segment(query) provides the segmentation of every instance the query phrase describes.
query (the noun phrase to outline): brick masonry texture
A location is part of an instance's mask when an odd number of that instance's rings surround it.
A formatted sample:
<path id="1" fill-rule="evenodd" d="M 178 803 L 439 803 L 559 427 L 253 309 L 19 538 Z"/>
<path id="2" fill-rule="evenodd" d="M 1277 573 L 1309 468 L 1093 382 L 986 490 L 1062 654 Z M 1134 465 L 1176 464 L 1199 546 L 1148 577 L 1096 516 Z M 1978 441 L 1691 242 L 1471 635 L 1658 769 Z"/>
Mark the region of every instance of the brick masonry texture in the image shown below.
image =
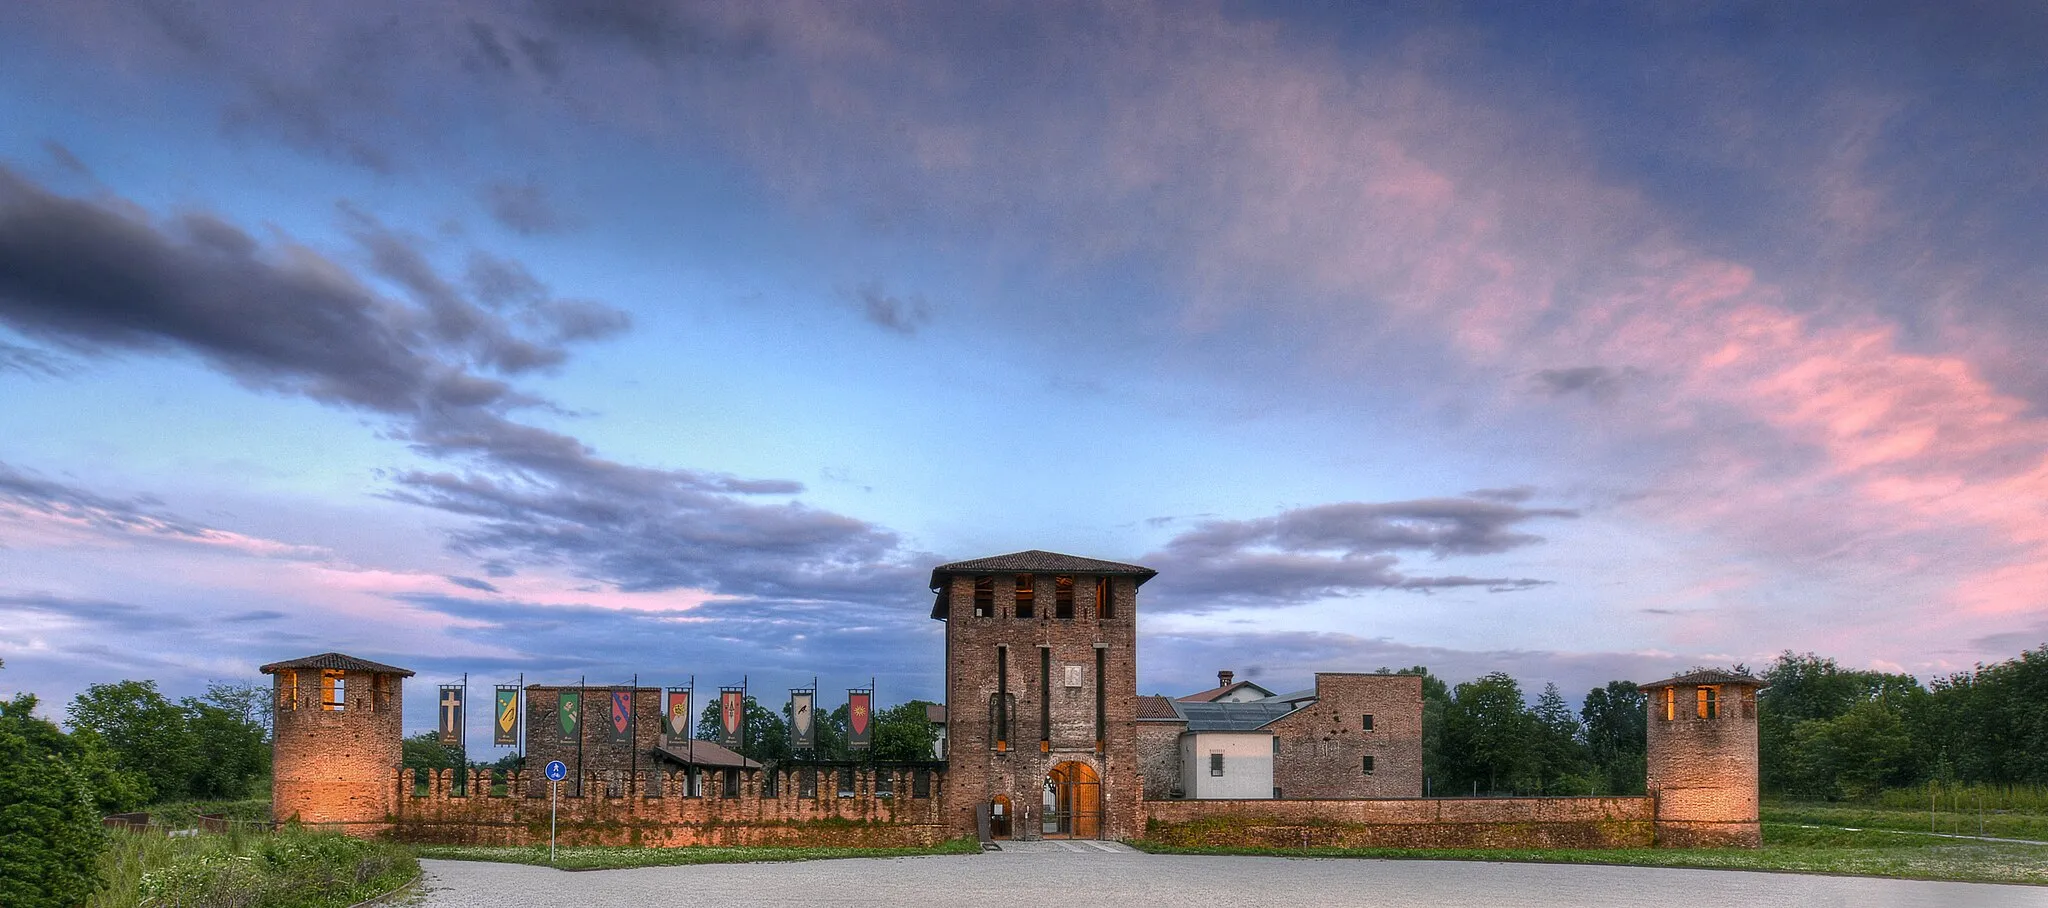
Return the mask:
<path id="1" fill-rule="evenodd" d="M 1413 798 L 1422 796 L 1422 678 L 1415 676 L 1319 672 L 1314 676 L 1318 702 L 1270 724 L 1278 742 L 1273 783 L 1285 798 Z M 1369 775 L 1363 771 L 1363 756 L 1374 756 L 1374 771 Z M 1363 716 L 1374 716 L 1374 729 L 1363 730 Z"/>
<path id="2" fill-rule="evenodd" d="M 1758 803 L 1758 727 L 1753 696 L 1742 696 L 1737 687 L 1725 685 L 1727 696 L 1715 718 L 1699 718 L 1696 711 L 1696 686 L 1675 686 L 1676 718 L 1666 720 L 1661 689 L 1650 690 L 1647 741 L 1647 789 L 1658 803 L 1658 843 L 1670 847 L 1736 846 L 1757 848 L 1761 842 Z"/>
<path id="3" fill-rule="evenodd" d="M 1179 741 L 1186 728 L 1186 721 L 1140 720 L 1136 724 L 1135 738 L 1143 783 L 1143 798 L 1150 800 L 1168 800 L 1179 783 L 1181 771 Z"/>
<path id="4" fill-rule="evenodd" d="M 402 685 L 399 676 L 350 671 L 343 674 L 343 710 L 321 709 L 320 671 L 304 670 L 272 676 L 276 708 L 273 751 L 273 816 L 281 820 L 298 819 L 301 823 L 338 825 L 353 833 L 373 834 L 387 827 L 395 796 L 394 774 L 401 760 L 402 718 Z"/>
<path id="5" fill-rule="evenodd" d="M 1656 839 L 1653 799 L 1645 797 L 1590 797 L 1578 798 L 1268 800 L 1147 802 L 1147 837 L 1167 844 L 1300 848 L 1304 847 L 1495 848 L 1601 848 L 1650 847 Z"/>
<path id="6" fill-rule="evenodd" d="M 533 685 L 526 689 L 527 766 L 544 767 L 549 761 L 561 760 L 571 773 L 571 790 L 587 775 L 615 788 L 631 777 L 633 788 L 646 788 L 646 780 L 660 768 L 651 753 L 660 740 L 662 690 L 651 686 L 634 689 L 633 746 L 613 743 L 610 738 L 610 698 L 614 690 L 629 690 L 627 686 L 582 688 L 582 743 L 562 738 L 559 723 L 560 694 L 580 688 Z M 545 792 L 545 780 L 535 773 L 523 781 L 530 791 Z M 702 710 L 704 700 L 695 697 L 692 703 L 693 712 Z"/>
<path id="7" fill-rule="evenodd" d="M 1035 617 L 1014 618 L 1014 574 L 995 576 L 995 617 L 973 618 L 974 576 L 957 575 L 950 578 L 946 643 L 949 732 L 947 818 L 957 829 L 974 830 L 976 808 L 999 794 L 1007 797 L 1017 818 L 1012 831 L 1017 838 L 1034 834 L 1045 780 L 1052 767 L 1068 760 L 1090 765 L 1101 778 L 1102 838 L 1128 838 L 1138 834 L 1141 785 L 1137 766 L 1135 640 L 1136 587 L 1132 577 L 1111 577 L 1112 618 L 1099 619 L 1092 578 L 1077 574 L 1073 619 L 1053 618 L 1055 575 L 1034 576 Z M 1015 698 L 1016 710 L 1010 721 L 1015 737 L 1002 752 L 994 749 L 989 702 L 998 691 L 998 651 L 1007 652 L 1007 691 Z M 1105 666 L 1103 748 L 1096 750 L 1096 646 L 1101 643 Z M 1041 645 L 1051 649 L 1051 685 L 1041 678 Z M 1041 706 L 1050 696 L 1050 739 L 1041 739 Z M 1079 666 L 1082 684 L 1071 689 L 1063 683 L 1068 666 Z"/>
<path id="8" fill-rule="evenodd" d="M 657 784 L 628 796 L 609 797 L 602 777 L 594 772 L 584 782 L 588 797 L 560 797 L 556 802 L 556 826 L 560 844 L 671 847 L 693 845 L 795 845 L 889 847 L 931 844 L 962 834 L 942 823 L 943 773 L 934 773 L 930 798 L 916 798 L 908 777 L 899 777 L 890 796 L 878 794 L 872 772 L 856 771 L 852 796 L 840 797 L 838 784 L 828 775 L 817 784 L 815 797 L 799 797 L 799 769 L 780 772 L 776 797 L 762 798 L 763 771 L 744 772 L 738 797 L 722 797 L 723 785 L 707 780 L 701 797 L 686 797 L 682 771 L 660 773 Z M 470 792 L 457 792 L 450 769 L 419 775 L 408 769 L 397 778 L 395 833 L 407 841 L 448 844 L 529 845 L 548 842 L 550 811 L 547 783 L 538 771 L 512 774 L 503 780 L 505 795 L 492 797 L 481 782 Z M 516 794 L 538 790 L 539 796 Z"/>

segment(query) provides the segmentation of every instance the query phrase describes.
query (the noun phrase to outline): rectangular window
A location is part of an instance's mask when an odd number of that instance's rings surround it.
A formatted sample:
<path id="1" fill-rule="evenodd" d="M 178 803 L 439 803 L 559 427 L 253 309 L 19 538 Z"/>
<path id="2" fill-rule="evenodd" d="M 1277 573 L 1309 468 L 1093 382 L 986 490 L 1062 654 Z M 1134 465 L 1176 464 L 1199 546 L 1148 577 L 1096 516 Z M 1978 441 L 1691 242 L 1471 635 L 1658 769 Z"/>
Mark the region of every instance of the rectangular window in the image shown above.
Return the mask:
<path id="1" fill-rule="evenodd" d="M 281 710 L 290 710 L 297 709 L 299 705 L 296 671 L 279 671 L 277 675 L 276 687 L 277 707 Z"/>
<path id="2" fill-rule="evenodd" d="M 1209 756 L 1209 774 L 1213 777 L 1220 777 L 1224 775 L 1224 754 L 1220 752 L 1212 752 Z"/>
<path id="3" fill-rule="evenodd" d="M 1373 714 L 1363 714 L 1362 719 L 1362 731 L 1374 731 L 1374 718 Z"/>
<path id="4" fill-rule="evenodd" d="M 1272 797 L 1275 799 L 1281 799 L 1282 795 L 1282 789 L 1278 786 L 1274 787 Z"/>
<path id="5" fill-rule="evenodd" d="M 330 670 L 323 670 L 321 674 L 322 690 L 322 710 L 337 711 L 345 709 L 345 679 L 342 671 Z"/>
<path id="6" fill-rule="evenodd" d="M 1675 688 L 1667 686 L 1664 690 L 1664 719 L 1667 721 L 1675 720 Z"/>
<path id="7" fill-rule="evenodd" d="M 1106 739 L 1106 698 L 1105 681 L 1106 649 L 1098 645 L 1094 650 L 1095 658 L 1095 726 L 1096 748 L 1097 752 L 1103 752 Z"/>
<path id="8" fill-rule="evenodd" d="M 1099 577 L 1095 582 L 1097 615 L 1099 619 L 1109 619 L 1114 617 L 1114 610 L 1113 587 L 1109 577 Z"/>
<path id="9" fill-rule="evenodd" d="M 1007 691 L 1007 646 L 999 645 L 997 649 L 997 672 L 998 688 L 991 701 L 991 725 L 990 742 L 993 748 L 999 752 L 1007 750 L 1014 713 L 1014 699 Z"/>
<path id="10" fill-rule="evenodd" d="M 1055 617 L 1061 619 L 1072 619 L 1074 615 L 1074 579 L 1070 576 L 1057 576 L 1055 583 Z"/>
<path id="11" fill-rule="evenodd" d="M 1032 574 L 1020 574 L 1015 577 L 1015 617 L 1021 619 L 1035 617 L 1035 580 Z"/>
<path id="12" fill-rule="evenodd" d="M 1365 775 L 1372 775 L 1375 770 L 1375 757 L 1372 755 L 1365 755 L 1362 759 L 1362 770 Z"/>
<path id="13" fill-rule="evenodd" d="M 1273 754 L 1277 757 L 1280 752 L 1280 739 L 1275 735 L 1271 740 Z"/>
<path id="14" fill-rule="evenodd" d="M 1050 647 L 1041 646 L 1039 650 L 1041 656 L 1040 725 L 1040 739 L 1043 744 L 1050 744 L 1050 724 L 1051 654 Z"/>
<path id="15" fill-rule="evenodd" d="M 1708 685 L 1698 687 L 1696 709 L 1698 717 L 1704 719 L 1718 718 L 1718 708 L 1720 687 Z"/>
<path id="16" fill-rule="evenodd" d="M 988 618 L 994 616 L 994 581 L 992 577 L 980 577 L 975 580 L 975 585 L 973 597 L 973 617 L 980 618 Z"/>

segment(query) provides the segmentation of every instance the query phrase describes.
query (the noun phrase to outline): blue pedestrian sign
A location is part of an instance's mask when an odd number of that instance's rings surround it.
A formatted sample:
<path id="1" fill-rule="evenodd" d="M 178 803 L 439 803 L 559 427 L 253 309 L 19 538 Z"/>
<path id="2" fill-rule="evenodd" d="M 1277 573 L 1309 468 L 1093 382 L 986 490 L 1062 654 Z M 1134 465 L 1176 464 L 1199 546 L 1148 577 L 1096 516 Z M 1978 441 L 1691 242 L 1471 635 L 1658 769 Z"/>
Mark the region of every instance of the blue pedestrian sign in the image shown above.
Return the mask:
<path id="1" fill-rule="evenodd" d="M 565 779 L 567 774 L 566 767 L 564 763 L 560 761 L 550 761 L 545 768 L 545 774 L 547 779 L 551 781 L 560 781 Z"/>

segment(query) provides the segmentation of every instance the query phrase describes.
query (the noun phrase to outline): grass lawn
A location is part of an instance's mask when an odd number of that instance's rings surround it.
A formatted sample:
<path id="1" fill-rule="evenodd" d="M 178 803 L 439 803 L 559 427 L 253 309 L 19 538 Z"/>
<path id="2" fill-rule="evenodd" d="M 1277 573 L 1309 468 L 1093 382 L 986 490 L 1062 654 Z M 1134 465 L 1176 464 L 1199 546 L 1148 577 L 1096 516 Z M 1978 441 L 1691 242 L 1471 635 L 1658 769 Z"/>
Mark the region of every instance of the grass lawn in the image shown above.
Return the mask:
<path id="1" fill-rule="evenodd" d="M 558 850 L 554 866 L 566 870 L 590 870 L 679 865 L 890 857 L 953 854 L 979 854 L 981 849 L 972 838 L 958 838 L 927 847 L 892 848 L 697 846 L 669 848 L 605 847 L 565 847 Z M 426 858 L 549 865 L 549 849 L 545 846 L 420 846 L 418 854 Z"/>
<path id="2" fill-rule="evenodd" d="M 273 834 L 242 833 L 170 837 L 158 832 L 115 831 L 100 864 L 105 886 L 86 903 L 87 908 L 129 908 L 159 905 L 192 908 L 342 908 L 395 889 L 417 876 L 418 864 L 409 846 L 353 839 L 336 834 L 290 831 Z"/>
<path id="3" fill-rule="evenodd" d="M 1762 805 L 1762 817 L 1765 822 L 1930 832 L 1930 814 L 1926 809 L 1912 810 L 1863 805 L 1781 802 Z M 1945 800 L 1932 817 L 1932 830 L 1940 833 L 1987 836 L 2048 841 L 2048 815 L 2019 810 L 1950 811 Z"/>
<path id="4" fill-rule="evenodd" d="M 1808 828 L 1773 822 L 1763 823 L 1764 847 L 1757 849 L 1628 849 L 1597 850 L 1419 849 L 1318 849 L 1298 850 L 1169 846 L 1142 840 L 1129 843 L 1146 852 L 1173 854 L 1225 854 L 1309 857 L 1353 857 L 1416 860 L 1453 860 L 1601 864 L 1829 873 L 1901 878 L 2048 885 L 2048 846 L 1980 842 L 1892 832 Z"/>

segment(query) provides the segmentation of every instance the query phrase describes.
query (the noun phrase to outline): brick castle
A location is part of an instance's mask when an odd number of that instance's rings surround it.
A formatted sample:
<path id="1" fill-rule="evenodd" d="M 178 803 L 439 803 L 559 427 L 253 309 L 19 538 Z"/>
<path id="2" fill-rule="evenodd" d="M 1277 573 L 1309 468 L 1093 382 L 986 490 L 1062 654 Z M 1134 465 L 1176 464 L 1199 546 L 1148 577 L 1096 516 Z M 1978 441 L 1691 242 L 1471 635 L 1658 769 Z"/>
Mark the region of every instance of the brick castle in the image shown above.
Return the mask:
<path id="1" fill-rule="evenodd" d="M 1221 673 L 1217 689 L 1173 700 L 1136 694 L 1138 591 L 1156 572 L 1139 566 L 1034 550 L 938 566 L 931 575 L 932 617 L 945 622 L 946 745 L 942 760 L 909 764 L 789 764 L 765 767 L 709 742 L 670 746 L 659 738 L 660 691 L 644 687 L 629 693 L 639 730 L 629 744 L 593 739 L 571 746 L 538 731 L 555 725 L 563 688 L 535 685 L 524 692 L 529 768 L 458 786 L 449 772 L 418 775 L 400 768 L 402 682 L 411 671 L 334 653 L 265 665 L 277 692 L 274 811 L 278 818 L 425 841 L 521 844 L 545 839 L 549 800 L 538 767 L 574 753 L 574 773 L 559 807 L 563 841 L 592 844 L 909 844 L 973 834 L 986 839 L 1061 837 L 1302 846 L 1605 847 L 1758 845 L 1756 692 L 1761 682 L 1747 676 L 1709 670 L 1649 684 L 1647 796 L 1586 798 L 1424 798 L 1421 678 L 1401 675 L 1319 672 L 1310 690 L 1278 694 Z M 584 728 L 596 728 L 602 697 L 584 697 Z"/>

